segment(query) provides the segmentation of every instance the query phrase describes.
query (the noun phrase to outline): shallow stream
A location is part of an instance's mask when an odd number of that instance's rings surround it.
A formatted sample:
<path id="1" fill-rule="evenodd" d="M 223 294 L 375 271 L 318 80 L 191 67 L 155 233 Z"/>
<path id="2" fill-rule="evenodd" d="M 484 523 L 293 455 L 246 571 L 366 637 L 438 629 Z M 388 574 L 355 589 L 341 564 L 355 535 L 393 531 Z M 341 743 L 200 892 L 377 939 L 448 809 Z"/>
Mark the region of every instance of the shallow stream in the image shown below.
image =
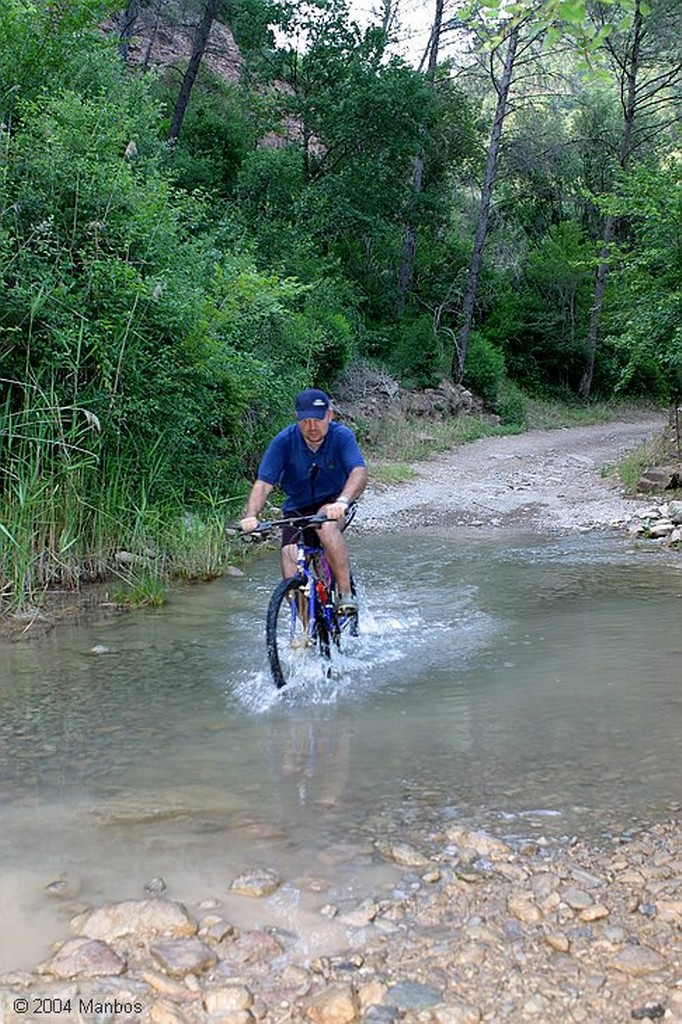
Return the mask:
<path id="1" fill-rule="evenodd" d="M 668 816 L 682 795 L 682 631 L 682 573 L 658 552 L 638 551 L 622 538 L 586 534 L 546 539 L 512 533 L 428 529 L 395 535 L 355 535 L 353 549 L 362 598 L 361 635 L 328 676 L 318 661 L 302 654 L 300 683 L 278 693 L 267 675 L 262 621 L 276 572 L 276 555 L 264 552 L 249 565 L 246 577 L 175 590 L 164 607 L 56 629 L 43 638 L 0 647 L 0 972 L 29 967 L 47 956 L 50 941 L 67 936 L 67 919 L 80 904 L 145 896 L 144 885 L 162 876 L 167 896 L 191 904 L 217 898 L 238 927 L 264 920 L 307 936 L 308 948 L 333 944 L 338 935 L 318 910 L 323 903 L 355 900 L 397 884 L 398 873 L 374 855 L 372 840 L 386 834 L 409 841 L 448 820 L 477 824 L 507 837 L 534 836 L 599 838 Z M 265 902 L 229 895 L 230 880 L 246 867 L 272 867 L 287 883 Z"/>

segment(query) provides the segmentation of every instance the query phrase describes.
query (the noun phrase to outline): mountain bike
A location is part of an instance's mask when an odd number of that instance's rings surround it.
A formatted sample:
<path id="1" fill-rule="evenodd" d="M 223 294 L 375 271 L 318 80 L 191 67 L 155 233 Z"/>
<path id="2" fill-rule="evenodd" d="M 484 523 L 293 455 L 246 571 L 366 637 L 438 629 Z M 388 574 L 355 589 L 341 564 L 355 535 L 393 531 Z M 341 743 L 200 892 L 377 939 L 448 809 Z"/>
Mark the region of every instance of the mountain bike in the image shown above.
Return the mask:
<path id="1" fill-rule="evenodd" d="M 288 518 L 258 523 L 256 533 L 263 534 L 288 526 L 295 530 L 296 570 L 293 576 L 282 580 L 275 589 L 269 601 L 266 620 L 266 637 L 269 665 L 276 686 L 281 689 L 300 671 L 301 657 L 304 652 L 316 652 L 329 662 L 334 651 L 341 651 L 343 634 L 358 635 L 358 613 L 346 614 L 337 609 L 338 587 L 322 546 L 309 546 L 305 541 L 305 528 L 324 524 L 329 520 L 323 515 L 318 515 Z M 346 525 L 352 520 L 355 511 L 352 507 L 346 518 Z M 356 594 L 355 584 L 351 576 L 351 591 Z"/>

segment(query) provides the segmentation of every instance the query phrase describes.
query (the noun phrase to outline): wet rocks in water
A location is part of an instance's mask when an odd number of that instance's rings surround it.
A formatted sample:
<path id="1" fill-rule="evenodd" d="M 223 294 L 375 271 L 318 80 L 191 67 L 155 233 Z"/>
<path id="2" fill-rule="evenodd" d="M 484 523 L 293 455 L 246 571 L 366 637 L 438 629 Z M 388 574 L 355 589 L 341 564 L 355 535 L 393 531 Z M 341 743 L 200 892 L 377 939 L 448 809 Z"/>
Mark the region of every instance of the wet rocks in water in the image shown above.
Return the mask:
<path id="1" fill-rule="evenodd" d="M 230 577 L 235 578 L 241 578 L 245 577 L 245 572 L 238 567 L 233 565 L 227 565 L 224 571 L 224 574 Z"/>
<path id="2" fill-rule="evenodd" d="M 428 860 L 426 871 L 405 865 L 402 883 L 388 882 L 386 892 L 348 899 L 336 893 L 341 912 L 331 921 L 305 914 L 298 938 L 268 925 L 272 906 L 253 904 L 252 916 L 261 916 L 261 927 L 240 931 L 230 921 L 229 909 L 216 899 L 203 899 L 197 921 L 184 906 L 162 898 L 111 904 L 78 916 L 72 924 L 77 937 L 66 940 L 38 971 L 0 978 L 0 1018 L 8 1024 L 20 1024 L 10 1007 L 27 993 L 79 991 L 95 999 L 136 999 L 144 1009 L 130 1017 L 137 1024 L 415 1024 L 604 1024 L 631 1019 L 682 1021 L 682 992 L 680 988 L 682 839 L 678 825 L 670 821 L 594 848 L 581 842 L 509 844 L 480 830 L 450 825 L 388 839 L 375 834 L 374 849 L 407 846 Z M 319 938 L 328 928 L 338 932 L 338 954 L 316 955 Z M 485 865 L 468 880 L 459 872 L 461 865 Z M 300 885 L 290 892 L 293 899 L 314 895 Z M 393 926 L 389 935 L 379 925 Z"/>
<path id="3" fill-rule="evenodd" d="M 277 873 L 268 869 L 250 869 L 243 872 L 233 880 L 230 886 L 231 891 L 247 897 L 258 898 L 266 896 L 275 892 L 281 884 L 281 880 Z"/>
<path id="4" fill-rule="evenodd" d="M 52 881 L 45 886 L 45 893 L 50 896 L 60 899 L 73 899 L 79 894 L 81 886 L 79 880 L 70 876 L 64 875 Z"/>
<path id="5" fill-rule="evenodd" d="M 375 845 L 378 851 L 387 859 L 392 861 L 401 866 L 408 867 L 421 867 L 426 866 L 429 862 L 427 858 L 412 846 L 404 842 L 397 842 L 378 840 Z"/>
<path id="6" fill-rule="evenodd" d="M 446 831 L 446 837 L 449 842 L 454 844 L 461 850 L 474 850 L 477 856 L 493 861 L 510 859 L 513 851 L 505 842 L 482 831 L 458 826 L 451 826 Z"/>
<path id="7" fill-rule="evenodd" d="M 153 898 L 158 898 L 164 895 L 167 890 L 167 884 L 162 877 L 155 877 L 145 884 L 144 891 Z"/>

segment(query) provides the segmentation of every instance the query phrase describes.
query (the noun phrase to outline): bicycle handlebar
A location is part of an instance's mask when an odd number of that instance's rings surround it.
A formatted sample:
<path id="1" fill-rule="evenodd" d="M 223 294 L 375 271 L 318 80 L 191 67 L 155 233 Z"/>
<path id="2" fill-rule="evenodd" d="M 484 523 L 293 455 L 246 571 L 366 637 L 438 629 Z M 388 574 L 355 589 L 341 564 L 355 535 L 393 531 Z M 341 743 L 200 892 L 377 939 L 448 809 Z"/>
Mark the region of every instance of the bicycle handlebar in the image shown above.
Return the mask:
<path id="1" fill-rule="evenodd" d="M 268 533 L 274 529 L 289 526 L 305 529 L 306 527 L 322 525 L 328 522 L 335 521 L 319 513 L 314 515 L 306 516 L 287 517 L 282 519 L 259 522 L 255 529 L 247 532 L 239 530 L 237 532 L 242 539 L 260 534 Z"/>
<path id="2" fill-rule="evenodd" d="M 303 516 L 289 517 L 277 520 L 259 522 L 258 526 L 253 532 L 268 532 L 273 529 L 289 526 L 296 527 L 303 529 L 309 526 L 315 526 L 334 521 L 326 516 L 318 513 L 310 516 Z"/>
<path id="3" fill-rule="evenodd" d="M 320 513 L 304 516 L 285 517 L 281 519 L 259 522 L 254 530 L 245 532 L 238 528 L 237 532 L 241 539 L 267 533 L 275 529 L 289 526 L 298 528 L 302 530 L 311 526 L 315 527 L 330 522 L 345 522 L 344 528 L 352 522 L 355 516 L 356 508 L 356 503 L 352 502 L 348 507 L 346 516 L 342 520 L 334 519 Z"/>

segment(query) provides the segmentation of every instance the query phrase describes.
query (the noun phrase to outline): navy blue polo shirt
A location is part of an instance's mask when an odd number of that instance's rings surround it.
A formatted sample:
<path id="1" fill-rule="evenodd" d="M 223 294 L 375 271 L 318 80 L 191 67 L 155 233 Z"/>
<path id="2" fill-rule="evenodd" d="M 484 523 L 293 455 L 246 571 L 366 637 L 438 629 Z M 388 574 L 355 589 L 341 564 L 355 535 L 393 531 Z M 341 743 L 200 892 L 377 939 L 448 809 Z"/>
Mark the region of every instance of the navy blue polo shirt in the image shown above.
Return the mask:
<path id="1" fill-rule="evenodd" d="M 332 420 L 329 425 L 329 429 L 320 447 L 314 452 L 309 449 L 297 424 L 288 426 L 273 438 L 263 457 L 257 474 L 259 479 L 274 486 L 279 485 L 287 496 L 282 510 L 287 512 L 327 502 L 340 494 L 352 469 L 366 466 L 354 434 L 349 428 Z"/>

